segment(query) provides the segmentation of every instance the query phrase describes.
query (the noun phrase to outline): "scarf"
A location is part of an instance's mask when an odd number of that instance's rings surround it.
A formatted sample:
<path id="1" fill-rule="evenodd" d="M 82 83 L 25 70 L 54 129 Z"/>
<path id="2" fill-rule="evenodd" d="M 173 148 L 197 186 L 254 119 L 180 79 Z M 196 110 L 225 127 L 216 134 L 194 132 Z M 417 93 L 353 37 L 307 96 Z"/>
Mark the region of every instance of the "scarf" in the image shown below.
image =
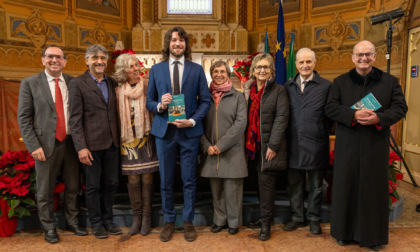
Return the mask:
<path id="1" fill-rule="evenodd" d="M 145 104 L 146 102 L 144 82 L 141 78 L 140 80 L 133 89 L 128 82 L 120 84 L 116 89 L 116 93 L 121 127 L 121 141 L 125 143 L 132 142 L 135 138 L 142 139 L 145 135 L 149 135 L 151 128 L 151 120 L 149 112 L 146 108 Z M 131 113 L 131 107 L 134 107 L 134 124 L 132 126 Z M 133 126 L 134 126 L 134 130 L 135 136 L 133 133 Z"/>
<path id="2" fill-rule="evenodd" d="M 249 157 L 253 160 L 255 159 L 255 154 L 261 147 L 260 120 L 260 110 L 261 98 L 265 87 L 265 83 L 262 87 L 257 94 L 257 85 L 255 81 L 251 86 L 250 95 L 249 97 L 252 101 L 250 106 L 248 120 L 248 129 L 246 133 L 246 152 Z"/>
<path id="3" fill-rule="evenodd" d="M 216 106 L 218 106 L 220 100 L 224 94 L 232 88 L 232 83 L 230 79 L 229 79 L 224 83 L 219 85 L 214 83 L 214 81 L 211 82 L 210 87 L 210 92 L 213 96 L 215 103 Z"/>

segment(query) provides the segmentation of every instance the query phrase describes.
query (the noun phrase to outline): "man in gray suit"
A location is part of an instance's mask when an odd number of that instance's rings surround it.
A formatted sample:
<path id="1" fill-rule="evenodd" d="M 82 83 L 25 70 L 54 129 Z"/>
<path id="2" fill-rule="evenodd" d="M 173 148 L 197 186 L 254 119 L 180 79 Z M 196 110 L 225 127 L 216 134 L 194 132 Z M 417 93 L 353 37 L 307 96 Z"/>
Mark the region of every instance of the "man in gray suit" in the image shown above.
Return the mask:
<path id="1" fill-rule="evenodd" d="M 118 179 L 119 137 L 116 100 L 115 91 L 116 82 L 112 77 L 105 75 L 105 70 L 107 65 L 108 53 L 106 49 L 100 45 L 93 45 L 86 49 L 85 60 L 88 70 L 83 74 L 73 79 L 69 85 L 70 113 L 70 125 L 72 129 L 72 134 L 76 150 L 83 167 L 86 178 L 86 204 L 88 209 L 90 222 L 92 227 L 92 231 L 96 238 L 107 238 L 108 234 L 115 235 L 121 234 L 121 229 L 112 223 L 113 217 L 112 208 L 116 191 L 118 186 Z"/>
<path id="2" fill-rule="evenodd" d="M 17 117 L 19 126 L 25 145 L 35 160 L 35 164 L 37 187 L 37 200 L 38 214 L 45 231 L 45 240 L 50 243 L 56 243 L 59 239 L 56 230 L 56 223 L 53 208 L 53 193 L 58 173 L 62 170 L 64 183 L 66 188 L 64 193 L 65 201 L 65 216 L 69 229 L 77 235 L 87 235 L 87 231 L 77 225 L 78 219 L 77 196 L 79 189 L 79 171 L 77 155 L 70 133 L 69 122 L 68 90 L 67 86 L 72 77 L 61 72 L 66 64 L 66 55 L 62 49 L 54 45 L 49 45 L 42 50 L 42 63 L 45 67 L 45 71 L 22 80 L 19 92 L 18 111 Z"/>

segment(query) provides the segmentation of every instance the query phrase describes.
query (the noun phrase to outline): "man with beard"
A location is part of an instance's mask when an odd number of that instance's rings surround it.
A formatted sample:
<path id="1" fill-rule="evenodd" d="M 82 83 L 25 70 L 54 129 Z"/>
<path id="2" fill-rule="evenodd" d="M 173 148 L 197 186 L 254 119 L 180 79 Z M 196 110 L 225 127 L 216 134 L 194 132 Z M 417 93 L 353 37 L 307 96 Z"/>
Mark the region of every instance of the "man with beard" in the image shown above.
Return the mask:
<path id="1" fill-rule="evenodd" d="M 19 92 L 18 113 L 17 118 L 24 143 L 35 160 L 37 195 L 37 204 L 39 219 L 45 230 L 45 240 L 49 243 L 57 243 L 59 239 L 56 229 L 56 222 L 53 209 L 54 200 L 53 195 L 58 173 L 62 171 L 65 187 L 64 196 L 65 216 L 68 228 L 77 235 L 87 235 L 87 230 L 77 225 L 77 217 L 78 213 L 77 204 L 77 196 L 79 189 L 79 169 L 76 151 L 73 144 L 69 122 L 68 87 L 70 80 L 74 77 L 61 73 L 66 64 L 66 56 L 63 50 L 55 45 L 49 45 L 42 50 L 42 63 L 45 67 L 45 71 L 22 80 Z"/>
<path id="2" fill-rule="evenodd" d="M 405 116 L 407 109 L 406 102 L 397 78 L 372 66 L 376 58 L 375 47 L 370 41 L 361 41 L 354 46 L 352 58 L 355 68 L 335 79 L 331 87 L 325 110 L 327 117 L 337 122 L 331 216 L 331 235 L 337 239 L 337 243 L 342 246 L 346 245 L 350 242 L 357 242 L 360 247 L 368 247 L 375 251 L 380 250 L 382 245 L 388 244 L 389 196 L 388 173 L 390 126 L 396 123 Z M 352 106 L 368 94 L 372 94 L 382 106 L 375 111 L 371 109 L 353 109 Z"/>
<path id="3" fill-rule="evenodd" d="M 150 71 L 147 100 L 147 109 L 155 114 L 151 132 L 156 138 L 156 144 L 160 167 L 162 207 L 165 220 L 165 225 L 160 235 L 160 239 L 165 242 L 170 240 L 175 229 L 176 211 L 174 205 L 173 186 L 176 160 L 178 155 L 183 185 L 184 202 L 183 214 L 185 237 L 186 241 L 195 241 L 197 234 L 192 223 L 194 216 L 194 208 L 196 193 L 196 174 L 197 160 L 200 138 L 203 132 L 202 120 L 206 115 L 210 107 L 210 98 L 206 78 L 202 67 L 195 63 L 191 62 L 191 49 L 189 45 L 189 37 L 182 27 L 174 27 L 165 34 L 164 45 L 162 52 L 164 61 L 153 66 Z M 168 106 L 172 99 L 172 95 L 184 94 L 186 119 L 178 119 L 168 124 Z"/>
<path id="4" fill-rule="evenodd" d="M 108 53 L 106 49 L 100 45 L 93 45 L 86 49 L 85 62 L 89 68 L 84 74 L 77 77 L 71 81 L 69 90 L 70 96 L 70 125 L 75 146 L 80 161 L 83 165 L 86 179 L 86 203 L 88 210 L 92 231 L 96 238 L 107 238 L 108 234 L 115 235 L 121 234 L 121 230 L 112 222 L 113 216 L 112 208 L 116 191 L 118 186 L 118 172 L 119 142 L 116 97 L 114 88 L 117 84 L 115 80 L 104 74 L 107 65 Z"/>

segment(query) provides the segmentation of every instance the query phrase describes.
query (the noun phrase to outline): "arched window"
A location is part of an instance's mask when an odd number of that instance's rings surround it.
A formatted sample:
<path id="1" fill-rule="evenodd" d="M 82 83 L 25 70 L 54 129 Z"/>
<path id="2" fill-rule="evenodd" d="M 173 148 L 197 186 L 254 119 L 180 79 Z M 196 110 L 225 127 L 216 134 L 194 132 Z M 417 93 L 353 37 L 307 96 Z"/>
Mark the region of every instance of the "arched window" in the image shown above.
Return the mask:
<path id="1" fill-rule="evenodd" d="M 167 13 L 170 14 L 212 14 L 212 0 L 167 0 Z"/>

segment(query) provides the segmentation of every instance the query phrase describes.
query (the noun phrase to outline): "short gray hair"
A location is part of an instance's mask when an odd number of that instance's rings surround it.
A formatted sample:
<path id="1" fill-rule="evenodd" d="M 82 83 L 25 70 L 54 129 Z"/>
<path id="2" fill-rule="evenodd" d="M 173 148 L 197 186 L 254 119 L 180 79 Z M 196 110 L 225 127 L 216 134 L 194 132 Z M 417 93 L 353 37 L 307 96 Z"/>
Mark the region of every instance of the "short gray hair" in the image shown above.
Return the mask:
<path id="1" fill-rule="evenodd" d="M 316 62 L 316 59 L 315 52 L 309 48 L 308 48 L 304 47 L 306 48 L 301 48 L 296 54 L 296 62 L 297 64 L 298 57 L 301 53 L 306 52 L 310 52 L 312 55 L 313 61 Z"/>
<path id="2" fill-rule="evenodd" d="M 255 80 L 255 76 L 253 75 L 256 64 L 261 60 L 266 58 L 269 63 L 269 65 L 272 77 L 275 77 L 275 69 L 273 57 L 270 54 L 266 53 L 258 53 L 254 58 L 251 65 L 249 73 L 250 73 L 250 77 Z"/>
<path id="3" fill-rule="evenodd" d="M 115 72 L 113 76 L 116 81 L 117 81 L 119 85 L 121 83 L 125 83 L 127 80 L 127 74 L 126 74 L 130 68 L 130 64 L 131 60 L 137 62 L 140 60 L 133 54 L 124 53 L 117 57 L 116 62 L 114 68 L 115 68 Z"/>
<path id="4" fill-rule="evenodd" d="M 231 73 L 230 68 L 227 62 L 220 60 L 215 62 L 211 65 L 210 70 L 210 74 L 211 76 L 213 72 L 216 67 L 219 67 L 223 65 L 225 66 L 229 79 L 231 75 Z"/>
<path id="5" fill-rule="evenodd" d="M 106 60 L 109 57 L 108 52 L 104 46 L 97 44 L 95 44 L 88 47 L 85 54 L 85 58 L 87 59 L 92 55 L 97 55 L 101 50 L 106 56 Z"/>

